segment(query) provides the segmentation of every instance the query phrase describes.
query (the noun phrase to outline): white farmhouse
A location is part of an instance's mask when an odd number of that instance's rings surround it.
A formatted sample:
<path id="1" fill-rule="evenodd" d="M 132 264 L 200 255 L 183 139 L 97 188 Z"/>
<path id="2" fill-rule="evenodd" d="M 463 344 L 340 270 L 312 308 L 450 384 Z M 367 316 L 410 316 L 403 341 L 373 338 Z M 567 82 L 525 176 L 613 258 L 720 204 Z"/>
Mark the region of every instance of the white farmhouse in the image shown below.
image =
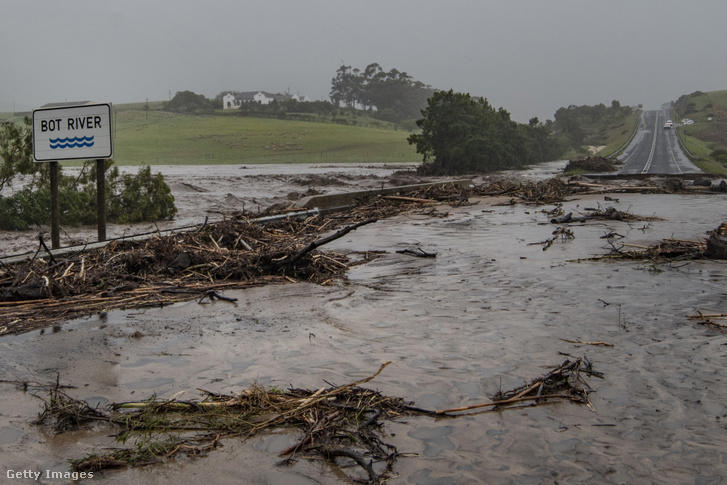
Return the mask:
<path id="1" fill-rule="evenodd" d="M 275 94 L 264 91 L 248 91 L 244 92 L 227 92 L 222 96 L 223 110 L 240 109 L 244 103 L 258 103 L 262 105 L 267 105 L 275 101 L 281 102 L 296 98 L 288 94 Z"/>
<path id="2" fill-rule="evenodd" d="M 239 109 L 241 106 L 241 100 L 232 93 L 227 93 L 222 97 L 223 103 L 223 110 L 234 109 Z"/>

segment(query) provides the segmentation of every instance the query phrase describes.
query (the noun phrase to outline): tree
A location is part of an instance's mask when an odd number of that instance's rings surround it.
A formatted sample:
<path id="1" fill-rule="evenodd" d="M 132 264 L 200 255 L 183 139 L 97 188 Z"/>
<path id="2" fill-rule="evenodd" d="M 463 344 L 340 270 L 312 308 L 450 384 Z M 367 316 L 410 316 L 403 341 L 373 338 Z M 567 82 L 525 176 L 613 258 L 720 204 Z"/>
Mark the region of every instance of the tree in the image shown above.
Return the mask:
<path id="1" fill-rule="evenodd" d="M 214 101 L 208 99 L 203 95 L 195 93 L 191 91 L 182 91 L 177 93 L 170 101 L 166 103 L 164 109 L 168 111 L 183 113 L 207 113 L 212 111 L 215 106 Z"/>
<path id="2" fill-rule="evenodd" d="M 415 122 L 422 132 L 408 136 L 408 142 L 415 145 L 418 153 L 422 154 L 424 163 L 419 169 L 421 173 L 433 175 L 448 175 L 485 172 L 522 167 L 527 164 L 557 159 L 563 152 L 564 148 L 552 135 L 552 122 L 541 123 L 537 117 L 531 118 L 528 124 L 519 124 L 511 120 L 510 113 L 503 108 L 495 110 L 486 99 L 450 91 L 436 91 L 422 112 L 423 118 Z"/>
<path id="3" fill-rule="evenodd" d="M 30 174 L 35 173 L 38 169 L 38 165 L 33 162 L 32 137 L 32 126 L 30 118 L 25 117 L 23 125 L 18 125 L 12 122 L 4 121 L 0 123 L 0 193 L 5 186 L 11 184 L 14 177 L 21 174 Z"/>
<path id="4" fill-rule="evenodd" d="M 422 154 L 424 163 L 419 171 L 431 174 L 457 174 L 481 172 L 518 167 L 527 162 L 522 137 L 507 111 L 501 108 L 496 111 L 485 98 L 474 98 L 465 93 L 457 93 L 451 91 L 437 91 L 428 101 L 428 105 L 422 112 L 423 118 L 417 121 L 422 133 L 410 135 L 408 139 L 409 143 L 416 145 L 417 152 Z"/>
<path id="5" fill-rule="evenodd" d="M 32 155 L 32 121 L 26 117 L 22 125 L 9 122 L 0 122 L 0 191 L 11 184 L 15 177 L 22 174 L 34 176 L 23 187 L 7 197 L 0 195 L 0 230 L 24 230 L 33 225 L 47 224 L 50 204 L 49 172 L 47 163 L 34 163 Z M 106 173 L 106 185 L 109 221 L 129 223 L 152 220 L 172 219 L 176 213 L 173 197 L 161 174 L 152 175 L 149 167 L 141 168 L 138 174 L 120 177 L 117 168 L 113 167 Z M 90 174 L 84 168 L 79 176 L 66 176 L 60 173 L 59 182 L 59 202 L 62 224 L 76 225 L 94 223 L 96 219 L 96 187 L 95 162 L 90 162 Z"/>

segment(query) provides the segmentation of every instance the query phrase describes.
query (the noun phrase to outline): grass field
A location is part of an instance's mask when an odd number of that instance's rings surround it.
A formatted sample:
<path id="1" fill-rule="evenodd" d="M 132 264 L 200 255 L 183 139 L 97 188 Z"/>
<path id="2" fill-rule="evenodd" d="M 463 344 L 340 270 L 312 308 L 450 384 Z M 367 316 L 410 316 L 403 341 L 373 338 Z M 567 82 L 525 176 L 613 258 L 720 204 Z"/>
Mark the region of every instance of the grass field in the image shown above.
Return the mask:
<path id="1" fill-rule="evenodd" d="M 382 162 L 391 163 L 418 162 L 422 159 L 407 142 L 408 131 L 396 128 L 392 124 L 360 116 L 355 119 L 343 119 L 350 124 L 327 122 L 296 121 L 265 118 L 243 117 L 222 112 L 210 115 L 187 115 L 161 111 L 163 102 L 150 102 L 146 111 L 144 102 L 114 105 L 114 161 L 119 165 L 166 164 L 318 163 L 369 163 Z M 0 119 L 22 122 L 22 117 L 0 112 Z M 63 162 L 73 166 L 76 162 Z"/>
<path id="2" fill-rule="evenodd" d="M 636 131 L 640 122 L 641 114 L 641 110 L 635 110 L 621 122 L 605 127 L 604 131 L 606 142 L 606 147 L 599 152 L 598 155 L 606 157 L 616 154 L 632 137 Z"/>
<path id="3" fill-rule="evenodd" d="M 714 158 L 712 155 L 715 150 L 727 150 L 727 90 L 707 92 L 696 92 L 680 99 L 675 106 L 672 113 L 673 119 L 677 122 L 684 118 L 692 119 L 696 123 L 686 126 L 678 126 L 679 137 L 683 144 L 691 154 L 694 163 L 706 172 L 718 175 L 727 176 L 727 166 Z"/>
<path id="4" fill-rule="evenodd" d="M 421 159 L 407 142 L 408 131 L 311 122 L 220 115 L 186 115 L 154 110 L 144 111 L 142 102 L 131 109 L 117 109 L 115 113 L 115 162 L 125 165 L 146 164 L 214 164 L 237 163 L 315 163 L 356 162 L 360 163 L 383 162 L 415 162 Z"/>

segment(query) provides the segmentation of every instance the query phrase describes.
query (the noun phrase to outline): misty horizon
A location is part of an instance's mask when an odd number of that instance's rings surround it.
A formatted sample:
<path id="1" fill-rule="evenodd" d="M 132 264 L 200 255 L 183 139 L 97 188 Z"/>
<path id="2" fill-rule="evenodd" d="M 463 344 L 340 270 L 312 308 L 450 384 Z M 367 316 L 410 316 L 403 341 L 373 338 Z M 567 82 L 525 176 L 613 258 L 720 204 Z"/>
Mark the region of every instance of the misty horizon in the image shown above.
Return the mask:
<path id="1" fill-rule="evenodd" d="M 50 102 L 81 99 L 117 103 L 167 100 L 178 91 L 189 90 L 211 98 L 223 91 L 291 92 L 314 100 L 327 99 L 336 69 L 343 64 L 361 68 L 376 61 L 386 70 L 396 68 L 437 89 L 464 92 L 487 98 L 493 106 L 506 108 L 521 123 L 534 116 L 549 120 L 560 106 L 608 104 L 615 99 L 626 105 L 654 108 L 693 91 L 727 89 L 727 66 L 722 62 L 724 46 L 721 22 L 727 15 L 727 3 L 705 0 L 688 16 L 690 4 L 675 1 L 607 2 L 564 0 L 547 3 L 530 0 L 509 3 L 457 1 L 450 2 L 374 1 L 363 4 L 322 0 L 299 2 L 276 0 L 258 6 L 223 0 L 204 4 L 188 1 L 101 3 L 85 0 L 60 3 L 7 0 L 0 24 L 3 81 L 0 85 L 0 111 L 28 111 Z"/>

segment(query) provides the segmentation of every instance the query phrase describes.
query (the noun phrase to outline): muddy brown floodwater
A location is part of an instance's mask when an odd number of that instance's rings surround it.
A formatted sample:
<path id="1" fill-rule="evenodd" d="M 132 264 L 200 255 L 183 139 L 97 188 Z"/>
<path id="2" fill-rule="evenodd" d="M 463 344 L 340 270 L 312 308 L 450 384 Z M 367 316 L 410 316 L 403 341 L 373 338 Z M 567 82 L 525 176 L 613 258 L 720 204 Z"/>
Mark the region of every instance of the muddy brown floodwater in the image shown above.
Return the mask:
<path id="1" fill-rule="evenodd" d="M 339 385 L 372 374 L 383 361 L 394 361 L 369 387 L 415 401 L 422 408 L 447 408 L 487 401 L 500 388 L 514 388 L 560 364 L 568 355 L 588 357 L 605 378 L 590 378 L 592 409 L 568 402 L 491 412 L 454 419 L 411 417 L 384 424 L 390 442 L 407 455 L 396 462 L 393 483 L 432 484 L 467 483 L 631 483 L 718 484 L 727 476 L 727 333 L 687 320 L 689 313 L 727 311 L 727 264 L 713 260 L 659 265 L 629 261 L 571 262 L 608 251 L 602 235 L 615 230 L 629 243 L 644 244 L 665 238 L 696 239 L 725 220 L 725 195 L 620 195 L 616 205 L 597 195 L 564 203 L 566 211 L 607 204 L 639 215 L 660 217 L 665 220 L 646 223 L 609 222 L 570 226 L 576 239 L 556 243 L 546 251 L 531 243 L 547 239 L 555 228 L 538 206 L 495 206 L 501 199 L 478 200 L 475 205 L 453 209 L 443 219 L 406 214 L 365 226 L 329 245 L 332 250 L 387 250 L 386 256 L 349 271 L 349 281 L 330 288 L 301 283 L 228 292 L 238 302 L 185 303 L 166 308 L 111 312 L 0 340 L 0 371 L 5 378 L 53 383 L 58 372 L 62 383 L 78 386 L 68 394 L 96 404 L 158 396 L 197 397 L 196 387 L 225 393 L 239 390 L 256 381 L 267 386 L 319 388 L 328 381 Z M 180 458 L 160 466 L 104 472 L 92 480 L 103 484 L 234 483 L 341 483 L 345 480 L 326 464 L 301 460 L 290 467 L 275 466 L 280 452 L 300 437 L 281 431 L 247 440 L 227 439 L 223 447 L 199 459 Z M 11 384 L 0 384 L 0 452 L 4 469 L 67 470 L 67 461 L 116 445 L 103 427 L 54 437 L 31 424 L 42 406 L 39 400 Z M 434 259 L 415 258 L 394 252 L 416 244 L 439 255 Z M 560 339 L 609 342 L 613 347 L 578 346 Z"/>

